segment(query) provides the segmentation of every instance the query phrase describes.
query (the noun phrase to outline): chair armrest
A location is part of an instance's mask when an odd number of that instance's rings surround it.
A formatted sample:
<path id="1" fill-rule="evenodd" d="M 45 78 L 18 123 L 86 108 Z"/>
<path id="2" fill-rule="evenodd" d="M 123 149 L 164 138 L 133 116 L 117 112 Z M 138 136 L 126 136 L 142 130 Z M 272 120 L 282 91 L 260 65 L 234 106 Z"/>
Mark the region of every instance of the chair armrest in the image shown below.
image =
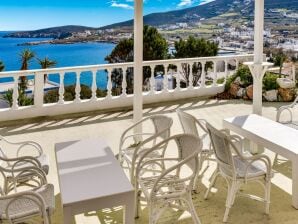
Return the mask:
<path id="1" fill-rule="evenodd" d="M 39 168 L 41 168 L 41 164 L 39 160 L 37 158 L 29 156 L 21 156 L 23 157 L 12 158 L 8 158 L 0 157 L 0 161 L 8 162 L 6 163 L 9 164 L 9 167 L 14 167 L 14 168 L 18 166 L 22 166 L 27 163 L 31 165 L 31 166 L 35 166 Z"/>
<path id="2" fill-rule="evenodd" d="M 28 215 L 26 213 L 26 206 L 30 203 L 35 204 L 41 214 L 43 218 L 47 220 L 47 217 L 46 204 L 42 196 L 39 194 L 33 191 L 23 191 L 25 192 L 21 192 L 15 193 L 11 195 L 4 196 L 0 198 L 0 203 L 4 203 L 4 210 L 6 218 L 6 219 L 10 220 L 10 210 L 11 206 L 15 206 L 17 204 L 20 209 L 19 213 L 24 215 Z M 22 211 L 22 208 L 24 208 L 24 211 Z M 33 211 L 28 211 L 31 212 Z"/>
<path id="3" fill-rule="evenodd" d="M 266 176 L 267 178 L 271 178 L 271 174 L 272 168 L 271 161 L 269 157 L 265 155 L 261 154 L 257 155 L 256 155 L 248 157 L 243 156 L 242 158 L 247 161 L 248 161 L 248 163 L 245 170 L 245 180 L 247 180 L 248 170 L 250 166 L 252 166 L 253 163 L 257 161 L 263 162 L 266 167 Z"/>
<path id="4" fill-rule="evenodd" d="M 27 146 L 30 146 L 37 151 L 38 155 L 39 156 L 43 154 L 43 150 L 40 144 L 36 142 L 32 141 L 15 142 L 12 142 L 6 139 L 5 137 L 1 136 L 0 135 L 0 140 L 1 140 L 7 143 L 8 144 L 13 145 L 17 145 L 15 146 L 19 145 L 18 149 L 17 150 L 16 157 L 19 157 L 19 155 L 23 148 Z"/>
<path id="5" fill-rule="evenodd" d="M 296 98 L 290 105 L 282 106 L 277 110 L 276 121 L 279 122 L 280 122 L 280 118 L 281 114 L 284 110 L 287 110 L 290 114 L 290 121 L 291 123 L 293 119 L 293 115 L 291 109 L 295 107 L 296 105 L 297 107 L 298 101 L 298 97 L 296 97 Z"/>

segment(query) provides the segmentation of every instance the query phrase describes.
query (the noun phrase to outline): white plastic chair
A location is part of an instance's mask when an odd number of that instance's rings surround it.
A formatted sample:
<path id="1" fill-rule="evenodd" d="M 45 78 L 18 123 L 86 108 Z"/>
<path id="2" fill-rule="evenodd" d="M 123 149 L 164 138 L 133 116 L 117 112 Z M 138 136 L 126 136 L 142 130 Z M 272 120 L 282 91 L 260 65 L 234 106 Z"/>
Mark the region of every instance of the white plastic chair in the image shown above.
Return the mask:
<path id="1" fill-rule="evenodd" d="M 141 193 L 143 193 L 147 202 L 149 210 L 149 224 L 155 224 L 161 215 L 167 207 L 189 211 L 195 224 L 200 224 L 200 220 L 195 210 L 192 200 L 191 194 L 194 180 L 197 174 L 199 164 L 198 153 L 200 153 L 202 146 L 200 139 L 194 136 L 184 134 L 171 137 L 158 144 L 142 155 L 137 166 L 135 183 L 136 189 L 136 212 L 135 216 L 138 217 L 139 209 L 139 204 Z M 175 142 L 178 157 L 168 157 L 148 159 L 148 155 L 156 150 L 159 150 L 160 145 L 167 145 L 173 154 L 173 145 L 171 141 Z M 168 162 L 169 167 L 165 166 Z M 156 169 L 151 170 L 152 167 Z"/>
<path id="2" fill-rule="evenodd" d="M 237 193 L 240 194 L 239 191 L 241 185 L 254 181 L 260 183 L 264 187 L 265 193 L 264 199 L 253 195 L 241 194 L 260 201 L 265 202 L 265 213 L 269 215 L 270 195 L 272 172 L 270 159 L 265 155 L 256 155 L 254 156 L 247 152 L 243 153 L 239 152 L 234 143 L 235 139 L 231 137 L 224 132 L 218 130 L 209 124 L 207 122 L 207 127 L 215 153 L 215 155 L 218 165 L 217 171 L 213 176 L 209 187 L 205 195 L 205 199 L 207 199 L 209 193 L 216 181 L 217 176 L 220 175 L 225 179 L 228 185 L 228 193 L 226 203 L 226 208 L 223 220 L 223 222 L 227 222 L 230 209 L 234 203 L 235 198 Z"/>
<path id="3" fill-rule="evenodd" d="M 185 134 L 191 134 L 196 136 L 201 139 L 201 140 L 203 144 L 202 152 L 200 154 L 200 165 L 202 165 L 205 160 L 209 161 L 210 156 L 214 153 L 213 152 L 208 132 L 206 128 L 206 125 L 207 121 L 203 119 L 198 119 L 191 115 L 179 109 L 177 109 L 177 113 L 182 127 Z"/>
<path id="4" fill-rule="evenodd" d="M 47 183 L 45 173 L 40 169 L 35 166 L 30 167 L 28 166 L 24 168 L 23 167 L 22 171 L 19 170 L 15 173 L 13 168 L 14 193 L 10 194 L 4 194 L 4 191 L 0 190 L 0 205 L 0 223 L 5 222 L 12 224 L 22 223 L 34 217 L 39 216 L 43 219 L 43 224 L 51 224 L 51 215 L 53 214 L 55 207 L 54 186 Z M 38 187 L 35 187 L 32 189 L 19 192 L 18 190 L 17 183 L 22 180 L 24 175 L 35 176 L 35 184 L 38 183 Z"/>
<path id="5" fill-rule="evenodd" d="M 11 177 L 9 174 L 13 165 L 15 170 L 19 168 L 21 169 L 27 166 L 35 166 L 43 170 L 47 175 L 49 170 L 49 163 L 47 155 L 43 153 L 42 147 L 37 143 L 32 141 L 16 142 L 11 142 L 2 136 L 0 136 L 0 168 L 2 172 L 6 172 L 6 179 L 7 177 L 6 184 L 7 184 L 4 188 L 4 190 L 7 194 L 11 190 L 12 182 L 10 181 Z M 27 182 L 26 181 L 26 177 L 30 181 L 30 176 L 23 176 L 23 183 Z M 9 152 L 9 157 L 8 155 Z"/>
<path id="6" fill-rule="evenodd" d="M 145 152 L 148 149 L 155 145 L 159 142 L 169 137 L 170 135 L 170 129 L 173 123 L 172 119 L 166 116 L 160 115 L 155 115 L 143 119 L 139 122 L 131 126 L 125 130 L 120 139 L 119 151 L 119 155 L 118 157 L 122 167 L 124 162 L 126 163 L 129 170 L 131 182 L 134 183 L 135 172 L 135 168 L 141 154 Z M 132 132 L 135 127 L 139 125 L 145 126 L 147 122 L 150 126 L 150 122 L 152 126 L 152 132 L 148 133 L 139 133 L 133 134 Z M 156 152 L 151 154 L 151 157 L 163 157 L 164 153 L 165 146 L 161 146 L 159 151 L 154 151 Z"/>
<path id="7" fill-rule="evenodd" d="M 0 135 L 0 156 L 2 160 L 2 167 L 11 167 L 11 165 L 10 161 L 6 161 L 6 159 L 18 159 L 21 157 L 28 156 L 33 157 L 38 160 L 41 165 L 42 169 L 47 175 L 49 171 L 49 161 L 47 156 L 43 151 L 41 145 L 36 142 L 32 141 L 14 142 L 12 142 L 8 140 L 4 137 Z M 10 154 L 9 156 L 8 154 L 8 150 Z M 13 156 L 11 152 L 15 152 L 13 154 Z"/>
<path id="8" fill-rule="evenodd" d="M 277 122 L 281 123 L 293 128 L 298 129 L 298 120 L 295 120 L 293 113 L 294 112 L 293 110 L 298 104 L 298 96 L 294 101 L 294 102 L 289 105 L 283 106 L 278 109 L 276 119 Z M 282 115 L 286 110 L 289 114 L 289 119 L 282 121 Z"/>

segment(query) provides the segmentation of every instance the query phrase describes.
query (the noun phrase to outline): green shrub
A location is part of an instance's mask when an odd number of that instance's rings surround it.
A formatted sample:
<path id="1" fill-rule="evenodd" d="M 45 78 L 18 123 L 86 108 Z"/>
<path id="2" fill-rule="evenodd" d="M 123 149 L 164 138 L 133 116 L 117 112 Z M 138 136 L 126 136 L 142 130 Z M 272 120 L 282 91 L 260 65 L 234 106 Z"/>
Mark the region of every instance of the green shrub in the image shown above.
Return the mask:
<path id="1" fill-rule="evenodd" d="M 237 77 L 237 75 L 235 74 L 233 75 L 228 77 L 226 81 L 225 87 L 225 91 L 228 91 L 230 89 L 231 85 L 235 80 Z"/>
<path id="2" fill-rule="evenodd" d="M 217 79 L 217 84 L 223 84 L 225 82 L 225 78 L 224 77 L 222 78 Z"/>
<path id="3" fill-rule="evenodd" d="M 34 104 L 34 99 L 32 97 L 28 97 L 24 91 L 19 88 L 19 92 L 18 103 L 19 106 L 29 106 Z M 2 96 L 5 101 L 10 105 L 10 108 L 13 104 L 13 89 L 10 89 Z"/>
<path id="4" fill-rule="evenodd" d="M 240 66 L 236 73 L 236 77 L 240 77 L 240 79 L 242 83 L 242 87 L 247 87 L 251 85 L 252 83 L 253 85 L 253 77 L 251 73 L 249 68 L 246 66 Z"/>
<path id="5" fill-rule="evenodd" d="M 51 90 L 46 93 L 44 97 L 44 102 L 47 103 L 53 103 L 58 102 L 59 98 L 59 90 L 57 89 L 53 90 Z M 67 101 L 72 101 L 74 100 L 76 95 L 75 90 L 76 85 L 70 85 L 72 86 L 67 86 L 65 87 L 64 100 Z M 85 85 L 81 85 L 81 89 L 80 98 L 83 99 L 90 99 L 92 96 L 92 91 L 90 87 Z M 98 98 L 104 97 L 107 95 L 107 91 L 105 90 L 97 89 L 96 94 Z"/>
<path id="6" fill-rule="evenodd" d="M 279 87 L 277 82 L 277 78 L 279 78 L 279 74 L 269 73 L 270 72 L 266 73 L 263 79 L 263 86 L 266 91 L 278 89 Z"/>

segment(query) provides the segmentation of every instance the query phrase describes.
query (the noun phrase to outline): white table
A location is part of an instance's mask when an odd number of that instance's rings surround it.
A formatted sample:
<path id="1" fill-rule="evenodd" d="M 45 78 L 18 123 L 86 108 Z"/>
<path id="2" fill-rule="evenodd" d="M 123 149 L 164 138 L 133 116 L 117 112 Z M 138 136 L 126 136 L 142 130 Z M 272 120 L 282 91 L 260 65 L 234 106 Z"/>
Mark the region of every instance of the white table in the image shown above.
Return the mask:
<path id="1" fill-rule="evenodd" d="M 295 208 L 298 209 L 298 130 L 294 129 L 271 120 L 254 114 L 250 115 L 242 116 L 224 119 L 223 124 L 224 128 L 226 128 L 270 150 L 292 161 L 292 203 Z"/>
<path id="2" fill-rule="evenodd" d="M 101 139 L 85 140 L 60 143 L 55 145 L 56 157 L 59 179 L 64 215 L 64 224 L 68 224 L 73 223 L 73 216 L 79 214 L 91 211 L 97 211 L 106 208 L 111 208 L 117 206 L 124 206 L 125 211 L 124 218 L 124 222 L 128 224 L 134 224 L 134 190 L 119 163 L 105 141 Z"/>

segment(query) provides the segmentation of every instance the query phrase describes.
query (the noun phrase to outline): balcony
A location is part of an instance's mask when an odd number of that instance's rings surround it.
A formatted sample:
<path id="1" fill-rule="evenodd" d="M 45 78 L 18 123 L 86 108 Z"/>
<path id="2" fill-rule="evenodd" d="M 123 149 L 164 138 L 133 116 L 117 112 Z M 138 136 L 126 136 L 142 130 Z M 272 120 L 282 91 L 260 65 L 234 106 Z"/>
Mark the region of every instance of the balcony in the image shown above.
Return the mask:
<path id="1" fill-rule="evenodd" d="M 124 75 L 128 70 L 132 71 L 133 67 L 133 63 L 122 63 L 118 64 L 112 64 L 88 66 L 59 68 L 40 70 L 35 70 L 8 72 L 2 72 L 0 78 L 11 79 L 10 85 L 13 90 L 12 105 L 5 108 L 0 108 L 0 121 L 14 120 L 37 117 L 63 115 L 61 114 L 86 112 L 96 110 L 107 110 L 132 107 L 134 95 L 128 92 L 127 93 L 129 77 Z M 253 55 L 234 55 L 230 56 L 224 56 L 197 58 L 190 58 L 170 60 L 152 61 L 144 61 L 142 67 L 150 71 L 150 76 L 146 81 L 147 85 L 143 89 L 143 100 L 144 104 L 158 103 L 201 96 L 211 96 L 223 92 L 225 83 L 228 77 L 234 73 L 238 69 L 239 64 L 253 60 Z M 21 106 L 18 101 L 19 95 L 19 79 L 23 76 L 30 78 L 32 85 L 29 89 L 34 99 L 33 105 L 27 106 Z M 55 103 L 45 103 L 44 97 L 50 85 L 44 81 L 44 75 L 51 76 L 56 76 L 58 88 L 58 95 Z M 64 82 L 65 76 L 72 76 L 75 83 L 75 97 L 73 101 L 65 101 L 65 86 Z M 81 91 L 82 77 L 87 77 L 92 80 L 91 87 L 92 93 L 89 99 L 81 99 Z M 99 76 L 103 77 L 107 76 L 106 97 L 97 97 L 97 80 Z M 194 86 L 195 75 L 191 71 L 186 79 L 183 67 L 192 67 L 195 63 L 200 64 L 202 72 L 197 79 Z M 112 78 L 112 74 L 115 70 L 119 72 L 121 83 L 117 93 L 114 88 Z M 163 69 L 159 73 L 161 79 L 156 79 L 157 74 L 156 69 L 158 67 Z"/>
<path id="2" fill-rule="evenodd" d="M 60 196 L 54 149 L 55 143 L 81 139 L 102 137 L 107 140 L 115 154 L 117 154 L 119 139 L 123 131 L 128 125 L 132 124 L 132 111 L 129 109 L 123 109 L 119 108 L 110 112 L 95 111 L 68 115 L 61 115 L 53 117 L 46 117 L 31 119 L 20 121 L 7 121 L 1 123 L 0 134 L 6 136 L 11 140 L 33 140 L 39 142 L 50 157 L 50 171 L 48 177 L 49 182 L 55 184 L 56 208 L 54 215 L 53 223 L 62 223 L 62 211 L 60 201 Z M 291 207 L 291 163 L 281 157 L 275 158 L 275 154 L 268 150 L 264 152 L 272 159 L 275 175 L 272 181 L 271 204 L 270 216 L 264 216 L 262 203 L 247 199 L 237 198 L 235 205 L 231 210 L 230 223 L 239 223 L 239 219 L 246 223 L 295 223 L 298 218 L 297 210 Z M 178 118 L 175 112 L 176 108 L 181 108 L 197 117 L 205 119 L 218 128 L 222 128 L 222 120 L 227 117 L 250 114 L 252 106 L 250 102 L 234 100 L 230 101 L 221 101 L 198 97 L 179 100 L 178 98 L 171 102 L 160 102 L 156 101 L 152 104 L 147 105 L 143 110 L 144 116 L 148 116 L 156 114 L 164 114 L 173 118 L 174 122 L 172 129 L 172 134 L 182 133 L 182 130 Z M 211 166 L 204 174 L 199 186 L 199 193 L 194 195 L 194 202 L 197 213 L 203 223 L 222 223 L 222 217 L 225 209 L 226 187 L 224 180 L 220 178 L 216 184 L 217 194 L 212 194 L 208 200 L 204 200 L 203 196 L 209 181 L 210 176 L 215 168 L 215 162 L 211 162 Z M 79 215 L 75 217 L 76 223 L 122 223 L 122 208 L 112 208 Z M 173 210 L 168 210 L 162 218 L 160 223 L 177 223 L 193 223 L 188 213 L 182 214 Z M 263 115 L 274 120 L 276 115 L 276 109 L 283 104 L 277 103 L 265 103 L 263 106 Z M 148 223 L 148 212 L 145 206 L 142 206 L 142 210 L 140 218 L 136 220 L 136 223 Z M 257 194 L 263 194 L 262 189 L 258 186 L 250 185 L 247 187 L 250 192 Z M 67 107 L 67 105 L 57 105 L 51 107 Z M 84 103 L 69 103 L 77 106 Z M 15 111 L 22 110 L 21 107 Z"/>

